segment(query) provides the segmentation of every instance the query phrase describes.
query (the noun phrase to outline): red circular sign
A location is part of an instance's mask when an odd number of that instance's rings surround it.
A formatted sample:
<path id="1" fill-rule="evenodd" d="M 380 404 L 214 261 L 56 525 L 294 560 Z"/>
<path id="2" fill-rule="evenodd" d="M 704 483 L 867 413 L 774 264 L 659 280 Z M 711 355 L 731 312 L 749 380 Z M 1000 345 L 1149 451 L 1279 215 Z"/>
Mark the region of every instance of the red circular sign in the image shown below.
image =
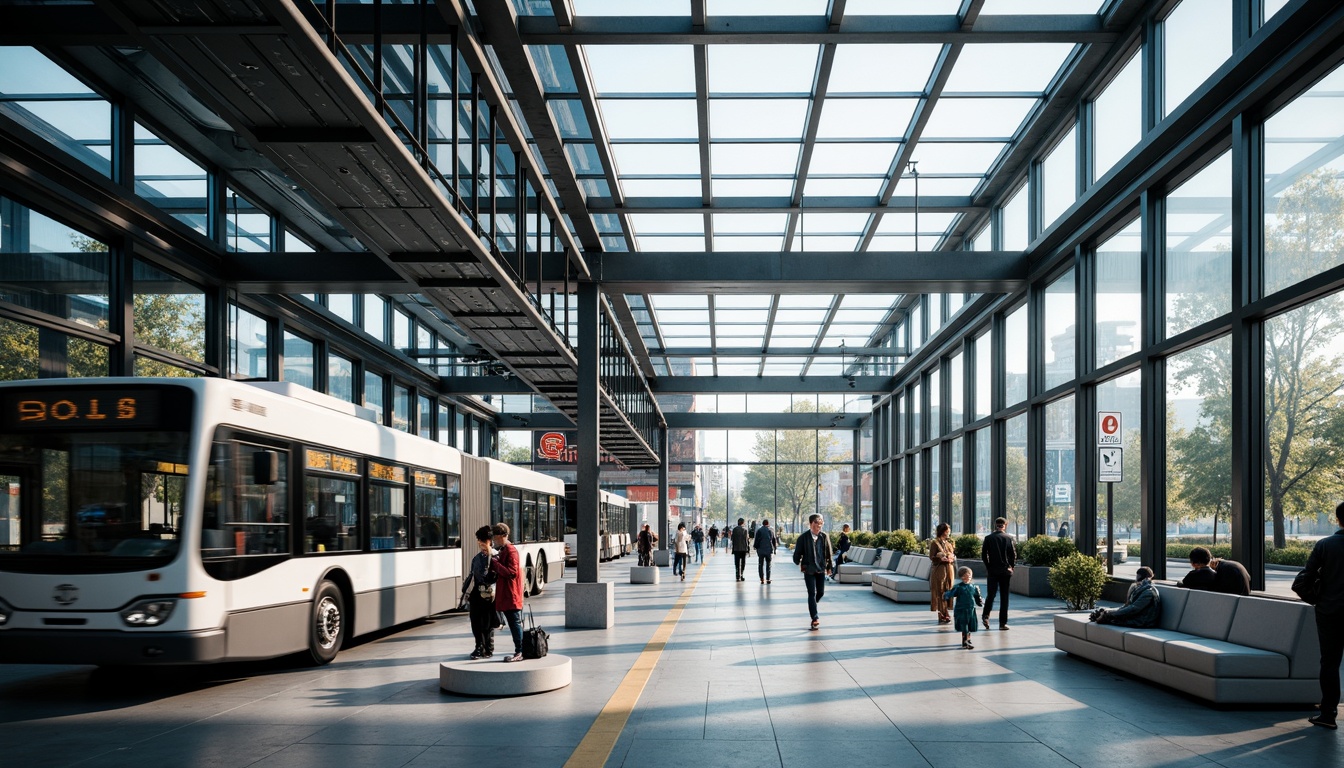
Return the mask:
<path id="1" fill-rule="evenodd" d="M 1113 435 L 1117 433 L 1119 426 L 1119 421 L 1114 415 L 1107 415 L 1102 419 L 1101 426 L 1101 431 L 1107 435 Z"/>

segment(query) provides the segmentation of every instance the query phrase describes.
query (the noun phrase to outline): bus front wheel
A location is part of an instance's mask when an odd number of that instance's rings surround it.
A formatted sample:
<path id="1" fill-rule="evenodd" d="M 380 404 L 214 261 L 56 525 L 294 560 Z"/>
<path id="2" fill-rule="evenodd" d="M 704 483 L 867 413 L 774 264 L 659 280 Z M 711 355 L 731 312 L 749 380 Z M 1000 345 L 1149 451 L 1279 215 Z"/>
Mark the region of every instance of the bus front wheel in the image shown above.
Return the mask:
<path id="1" fill-rule="evenodd" d="M 538 563 L 534 570 L 531 595 L 540 595 L 545 589 L 547 578 L 547 573 L 546 569 L 547 565 L 544 553 L 539 555 Z"/>
<path id="2" fill-rule="evenodd" d="M 316 590 L 310 624 L 309 652 L 314 663 L 320 665 L 327 664 L 335 658 L 341 649 L 345 627 L 345 614 L 343 597 L 338 587 L 330 581 L 323 581 Z"/>

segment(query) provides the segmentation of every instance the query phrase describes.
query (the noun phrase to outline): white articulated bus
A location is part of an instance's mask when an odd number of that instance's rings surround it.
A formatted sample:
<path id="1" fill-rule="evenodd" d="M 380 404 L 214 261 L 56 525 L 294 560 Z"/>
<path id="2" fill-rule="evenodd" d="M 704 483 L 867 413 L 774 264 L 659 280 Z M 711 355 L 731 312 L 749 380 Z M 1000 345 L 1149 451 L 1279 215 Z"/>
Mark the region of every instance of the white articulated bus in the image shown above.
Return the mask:
<path id="1" fill-rule="evenodd" d="M 599 560 L 609 561 L 630 553 L 632 546 L 632 538 L 630 532 L 629 503 L 625 497 L 603 490 L 599 490 Z M 564 541 L 567 560 L 570 564 L 577 562 L 577 484 L 564 484 L 567 508 Z"/>
<path id="2" fill-rule="evenodd" d="M 508 521 L 529 570 L 527 588 L 534 593 L 563 572 L 563 485 L 546 476 L 467 456 L 452 448 L 371 422 L 371 411 L 288 383 L 192 379 L 103 378 L 0 383 L 0 485 L 9 491 L 0 500 L 0 658 L 7 662 L 104 664 L 188 663 L 265 658 L 306 651 L 316 663 L 328 663 L 351 637 L 455 608 L 465 563 L 477 550 L 461 541 L 491 519 Z"/>

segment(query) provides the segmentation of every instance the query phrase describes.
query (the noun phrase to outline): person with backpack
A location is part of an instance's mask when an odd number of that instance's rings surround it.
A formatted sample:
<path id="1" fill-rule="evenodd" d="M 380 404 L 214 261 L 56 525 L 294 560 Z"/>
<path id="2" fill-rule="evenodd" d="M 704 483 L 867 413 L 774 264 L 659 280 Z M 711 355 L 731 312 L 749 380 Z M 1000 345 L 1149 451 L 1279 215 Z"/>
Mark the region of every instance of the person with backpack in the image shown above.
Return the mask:
<path id="1" fill-rule="evenodd" d="M 643 567 L 652 566 L 652 560 L 651 553 L 654 545 L 659 538 L 650 529 L 650 525 L 645 523 L 639 533 L 637 539 L 638 565 Z"/>
<path id="2" fill-rule="evenodd" d="M 699 563 L 703 562 L 703 546 L 705 538 L 705 532 L 700 524 L 696 524 L 690 535 L 695 551 L 695 562 Z"/>

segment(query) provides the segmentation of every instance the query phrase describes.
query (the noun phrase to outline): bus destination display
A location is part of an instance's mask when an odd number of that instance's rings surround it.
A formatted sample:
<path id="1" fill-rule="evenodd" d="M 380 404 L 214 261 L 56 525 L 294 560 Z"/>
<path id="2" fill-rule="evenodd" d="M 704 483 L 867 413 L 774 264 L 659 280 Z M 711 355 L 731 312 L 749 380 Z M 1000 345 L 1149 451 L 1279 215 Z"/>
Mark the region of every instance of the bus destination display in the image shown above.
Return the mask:
<path id="1" fill-rule="evenodd" d="M 159 426 L 159 393 L 152 390 L 122 391 L 107 389 L 67 389 L 42 392 L 4 391 L 0 396 L 0 422 L 6 430 L 38 431 L 50 429 L 91 429 Z"/>

